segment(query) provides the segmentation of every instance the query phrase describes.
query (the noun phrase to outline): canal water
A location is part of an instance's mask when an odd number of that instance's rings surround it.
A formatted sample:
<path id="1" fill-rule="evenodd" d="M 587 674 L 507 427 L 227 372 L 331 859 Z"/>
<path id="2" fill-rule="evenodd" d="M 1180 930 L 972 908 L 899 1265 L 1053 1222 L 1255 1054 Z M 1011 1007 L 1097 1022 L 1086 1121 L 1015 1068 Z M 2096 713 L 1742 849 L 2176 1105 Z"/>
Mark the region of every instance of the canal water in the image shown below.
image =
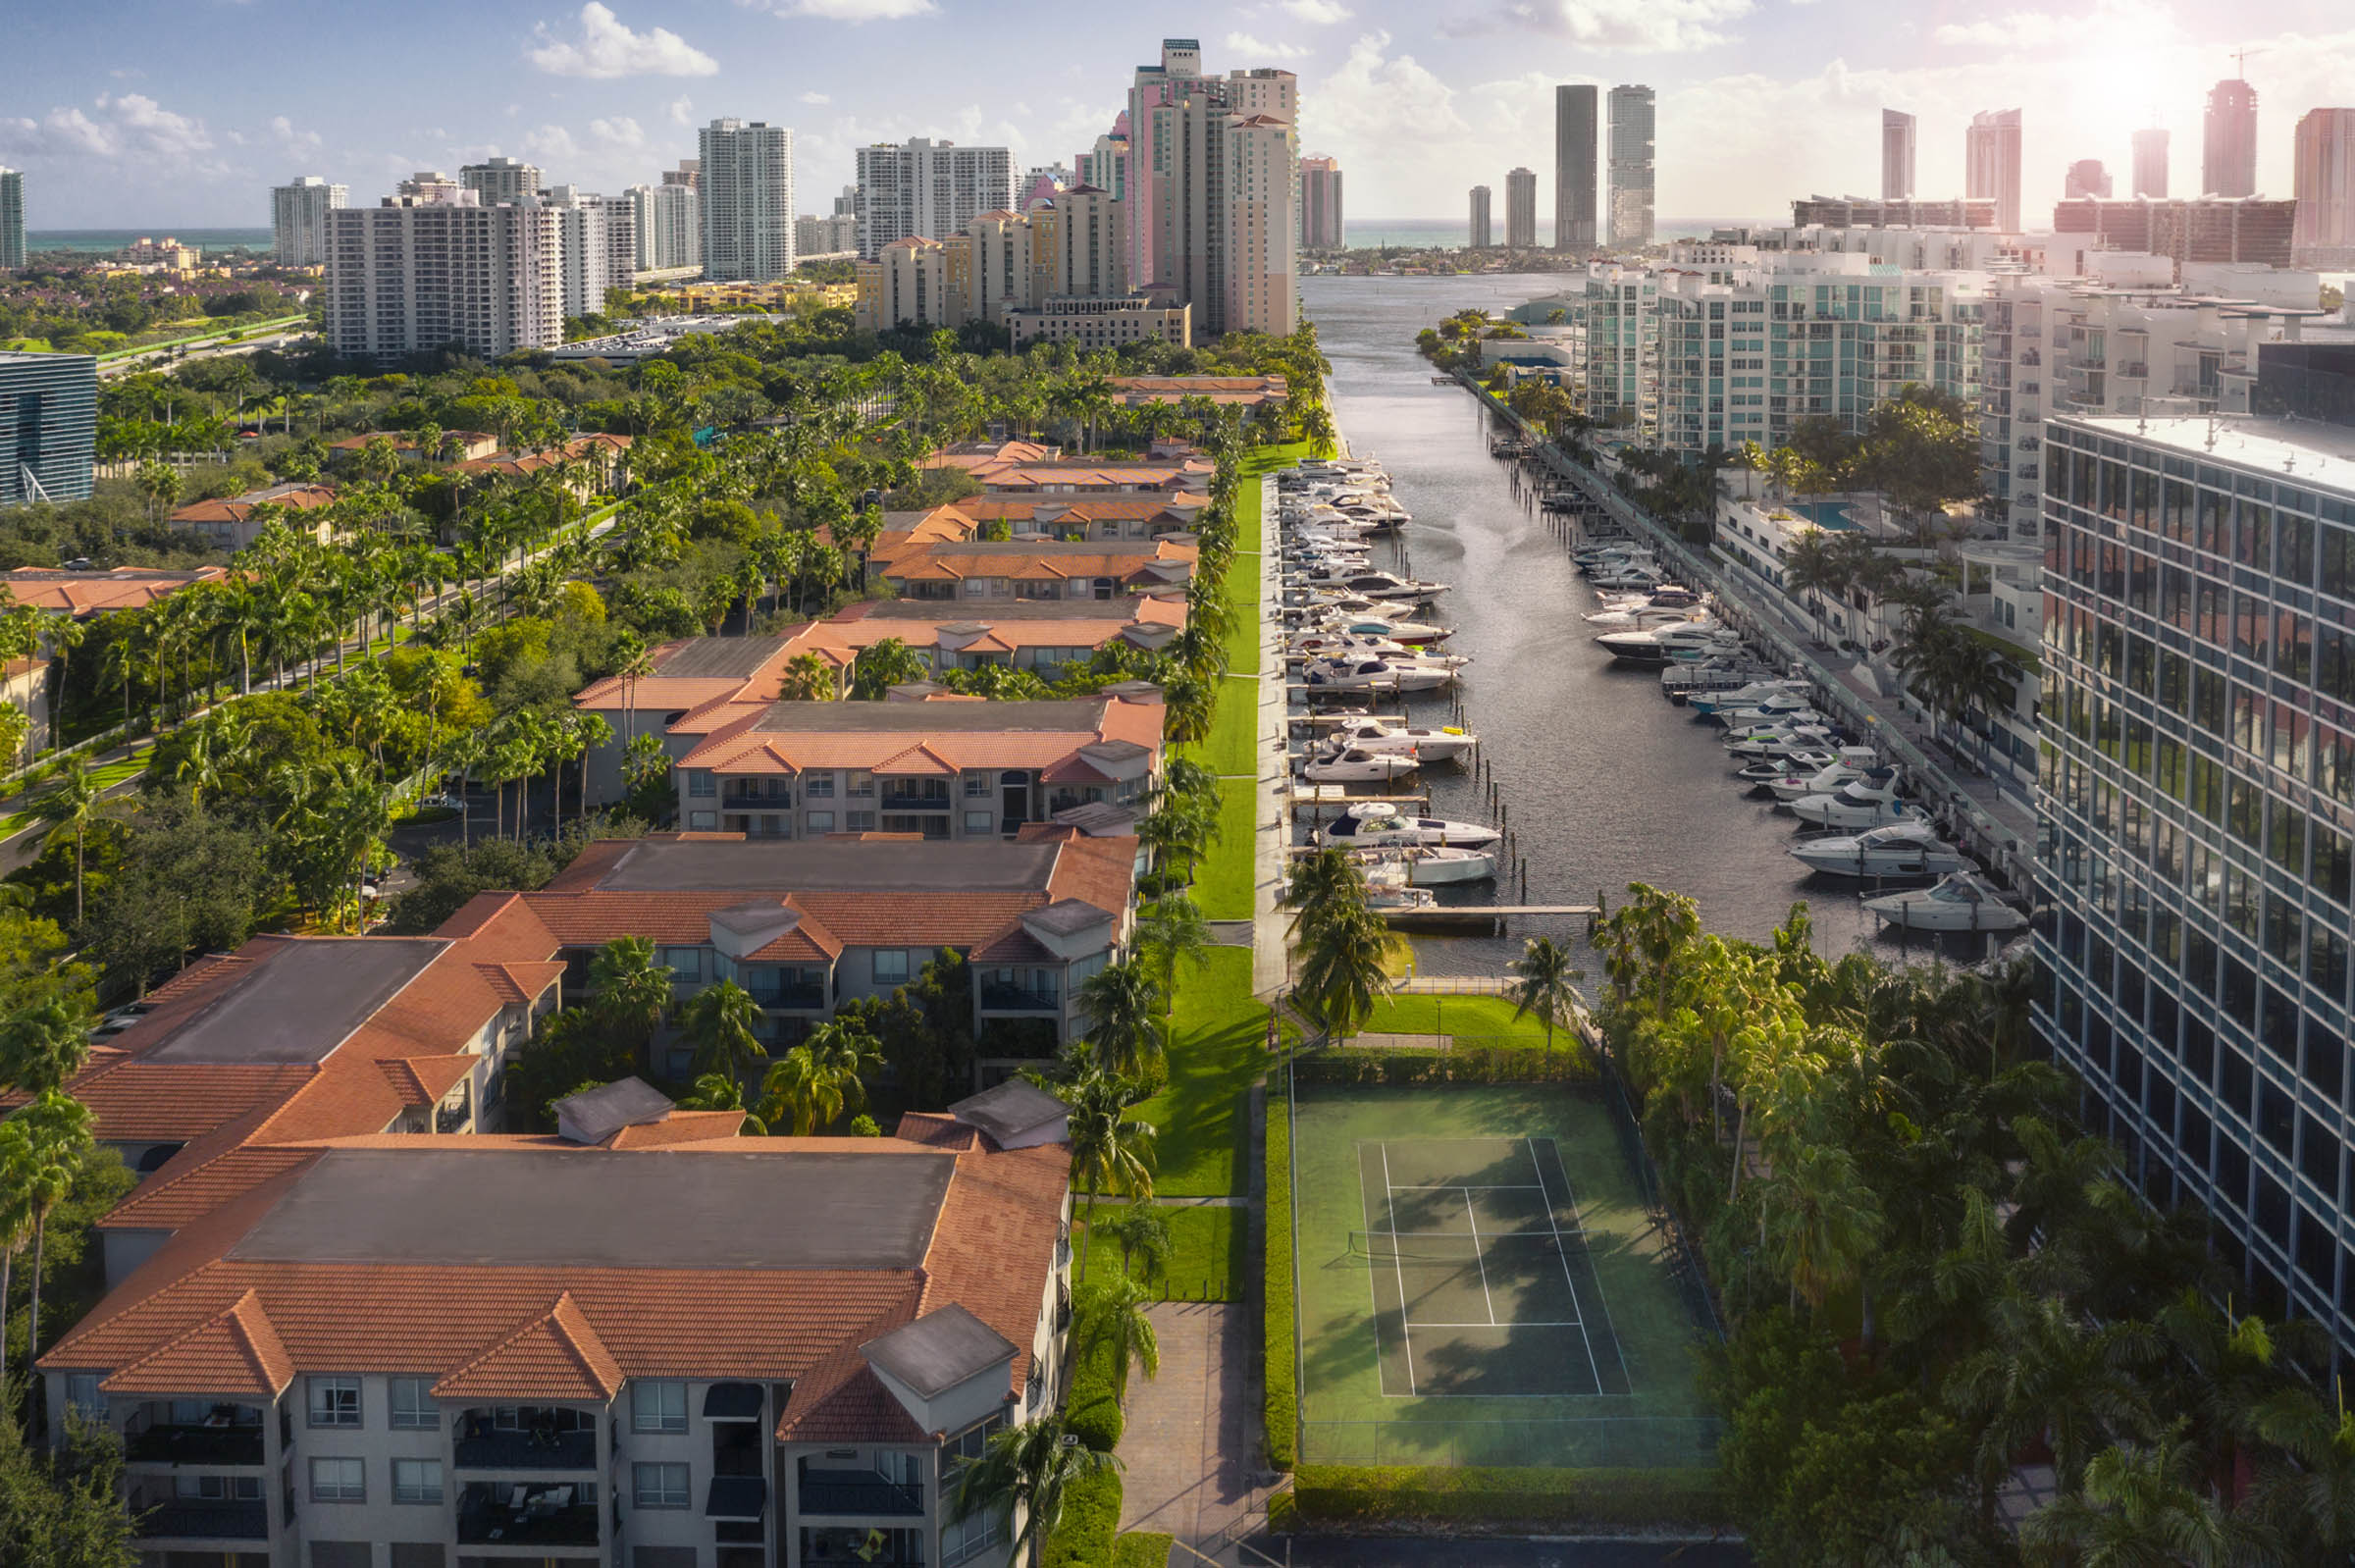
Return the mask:
<path id="1" fill-rule="evenodd" d="M 1614 665 L 1580 616 L 1598 602 L 1506 462 L 1489 456 L 1480 403 L 1460 387 L 1437 385 L 1413 345 L 1418 330 L 1473 305 L 1499 312 L 1548 290 L 1544 276 L 1413 279 L 1302 278 L 1302 300 L 1334 368 L 1330 385 L 1337 423 L 1355 452 L 1381 459 L 1413 519 L 1403 545 L 1414 575 L 1453 585 L 1438 602 L 1438 618 L 1457 629 L 1446 650 L 1471 655 L 1462 701 L 1527 863 L 1528 904 L 1591 904 L 1600 889 L 1616 908 L 1630 882 L 1644 881 L 1694 897 L 1706 930 L 1763 940 L 1800 898 L 1810 903 L 1818 951 L 1832 957 L 1865 945 L 1894 958 L 1904 951 L 1861 905 L 1856 883 L 1816 876 L 1787 855 L 1798 820 L 1736 781 L 1716 729 L 1661 698 L 1657 673 Z M 1602 977 L 1580 919 L 1525 918 L 1504 937 L 1417 937 L 1418 969 L 1425 973 L 1497 973 L 1531 933 L 1573 942 L 1591 993 Z M 1486 790 L 1469 771 L 1445 763 L 1423 773 L 1437 815 L 1491 820 Z M 1442 903 L 1524 902 L 1501 878 L 1495 889 L 1439 889 Z M 1409 699 L 1418 722 L 1445 722 L 1447 697 Z M 1911 951 L 1927 958 L 1928 940 L 1915 935 Z"/>

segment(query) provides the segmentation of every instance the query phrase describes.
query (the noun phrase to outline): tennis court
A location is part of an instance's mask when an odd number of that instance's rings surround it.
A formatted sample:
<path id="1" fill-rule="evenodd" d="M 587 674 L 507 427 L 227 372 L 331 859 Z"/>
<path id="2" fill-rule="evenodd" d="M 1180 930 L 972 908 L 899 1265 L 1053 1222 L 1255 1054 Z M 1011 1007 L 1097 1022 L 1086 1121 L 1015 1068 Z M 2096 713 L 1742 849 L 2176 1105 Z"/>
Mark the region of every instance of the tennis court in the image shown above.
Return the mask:
<path id="1" fill-rule="evenodd" d="M 1642 1178 L 1601 1097 L 1578 1085 L 1348 1086 L 1300 1082 L 1291 1105 L 1302 1458 L 1305 1462 L 1666 1467 L 1713 1464 L 1717 1426 L 1696 1385 L 1695 1349 L 1709 1333 L 1672 1246 L 1644 1204 Z"/>
<path id="2" fill-rule="evenodd" d="M 1383 1393 L 1391 1397 L 1579 1397 L 1631 1391 L 1572 1193 L 1552 1137 L 1386 1140 L 1358 1144 L 1358 1173 L 1367 1229 L 1352 1234 L 1351 1247 L 1368 1265 Z"/>

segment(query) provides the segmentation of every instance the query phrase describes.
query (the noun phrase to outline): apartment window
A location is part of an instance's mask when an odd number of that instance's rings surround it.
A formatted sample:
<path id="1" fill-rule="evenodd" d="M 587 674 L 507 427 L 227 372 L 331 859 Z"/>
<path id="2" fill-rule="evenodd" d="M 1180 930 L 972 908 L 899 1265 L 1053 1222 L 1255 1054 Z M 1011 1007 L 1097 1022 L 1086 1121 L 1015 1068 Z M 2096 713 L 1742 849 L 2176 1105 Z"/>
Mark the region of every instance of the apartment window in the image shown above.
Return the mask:
<path id="1" fill-rule="evenodd" d="M 867 770 L 854 769 L 848 771 L 845 794 L 851 798 L 872 798 L 875 793 L 875 782 L 873 774 Z"/>
<path id="2" fill-rule="evenodd" d="M 310 1483 L 311 1500 L 316 1503 L 357 1503 L 365 1501 L 364 1462 L 357 1458 L 322 1458 L 310 1460 Z"/>
<path id="3" fill-rule="evenodd" d="M 907 950 L 876 950 L 872 956 L 872 976 L 877 985 L 894 985 L 905 983 L 909 977 L 909 956 Z"/>
<path id="4" fill-rule="evenodd" d="M 716 794 L 716 778 L 710 769 L 689 769 L 688 774 L 689 794 L 694 797 L 709 797 Z"/>
<path id="5" fill-rule="evenodd" d="M 634 1498 L 637 1507 L 654 1509 L 684 1509 L 690 1506 L 689 1465 L 682 1463 L 642 1463 L 633 1464 Z"/>
<path id="6" fill-rule="evenodd" d="M 831 833 L 834 827 L 834 813 L 829 810 L 813 810 L 807 813 L 807 831 L 811 834 Z"/>
<path id="7" fill-rule="evenodd" d="M 673 1380 L 639 1380 L 632 1386 L 633 1430 L 640 1433 L 684 1433 L 687 1429 L 686 1403 L 687 1390 L 685 1382 Z"/>
<path id="8" fill-rule="evenodd" d="M 393 1501 L 397 1504 L 439 1504 L 444 1500 L 443 1470 L 440 1460 L 422 1459 L 393 1459 L 392 1469 Z"/>
<path id="9" fill-rule="evenodd" d="M 941 1534 L 941 1561 L 945 1568 L 955 1568 L 995 1544 L 1000 1536 L 1001 1524 L 995 1509 L 982 1509 L 963 1520 L 944 1525 Z"/>
<path id="10" fill-rule="evenodd" d="M 308 1381 L 308 1396 L 309 1426 L 316 1428 L 356 1428 L 362 1425 L 360 1385 L 356 1378 L 311 1377 Z"/>
<path id="11" fill-rule="evenodd" d="M 805 794 L 807 799 L 832 799 L 835 794 L 835 775 L 831 770 L 814 772 L 807 776 Z"/>
<path id="12" fill-rule="evenodd" d="M 86 1417 L 103 1417 L 105 1402 L 99 1391 L 100 1375 L 96 1373 L 73 1373 L 66 1377 L 66 1396 L 70 1409 Z"/>
<path id="13" fill-rule="evenodd" d="M 394 1429 L 413 1430 L 433 1430 L 438 1424 L 438 1412 L 431 1393 L 432 1379 L 413 1377 L 391 1378 L 391 1424 Z"/>
<path id="14" fill-rule="evenodd" d="M 964 820 L 965 830 L 968 833 L 988 833 L 994 830 L 996 823 L 995 813 L 987 810 L 969 810 L 965 813 Z"/>

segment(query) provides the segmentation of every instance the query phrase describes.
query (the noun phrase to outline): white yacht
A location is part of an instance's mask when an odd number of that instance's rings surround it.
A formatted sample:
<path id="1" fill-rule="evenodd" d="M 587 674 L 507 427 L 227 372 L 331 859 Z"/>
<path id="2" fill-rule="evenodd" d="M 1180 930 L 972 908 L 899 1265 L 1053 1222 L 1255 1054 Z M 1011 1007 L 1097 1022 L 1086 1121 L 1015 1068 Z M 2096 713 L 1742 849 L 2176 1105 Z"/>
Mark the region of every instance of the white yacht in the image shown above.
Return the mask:
<path id="1" fill-rule="evenodd" d="M 1715 702 L 1702 710 L 1703 719 L 1731 727 L 1778 719 L 1812 707 L 1811 696 L 1804 688 L 1773 692 L 1748 703 Z"/>
<path id="2" fill-rule="evenodd" d="M 1305 588 L 1358 594 L 1371 599 L 1416 602 L 1428 601 L 1446 592 L 1449 585 L 1410 580 L 1383 570 L 1334 567 L 1313 569 L 1299 576 L 1298 582 Z"/>
<path id="3" fill-rule="evenodd" d="M 1933 876 L 1962 870 L 1966 863 L 1956 847 L 1941 841 L 1925 821 L 1904 821 L 1878 826 L 1857 834 L 1817 837 L 1792 846 L 1788 853 L 1813 870 L 1863 878 L 1901 876 Z"/>
<path id="4" fill-rule="evenodd" d="M 1769 781 L 1769 786 L 1780 801 L 1793 802 L 1810 795 L 1830 793 L 1854 779 L 1860 778 L 1880 764 L 1878 755 L 1871 747 L 1842 747 L 1835 756 L 1812 772 L 1803 772 L 1797 764 L 1797 757 L 1787 759 L 1793 764 L 1785 773 Z"/>
<path id="5" fill-rule="evenodd" d="M 1459 728 L 1407 725 L 1370 716 L 1347 718 L 1332 733 L 1353 746 L 1373 751 L 1393 750 L 1410 751 L 1425 762 L 1454 759 L 1472 749 L 1478 738 Z"/>
<path id="6" fill-rule="evenodd" d="M 1808 684 L 1803 680 L 1770 678 L 1751 682 L 1729 691 L 1713 691 L 1696 694 L 1690 697 L 1687 705 L 1699 715 L 1706 716 L 1723 710 L 1753 707 L 1777 695 L 1796 693 L 1805 695 Z"/>
<path id="7" fill-rule="evenodd" d="M 1681 656 L 1695 657 L 1740 650 L 1740 636 L 1713 620 L 1683 622 L 1668 626 L 1599 634 L 1593 641 L 1618 661 L 1642 665 L 1659 665 Z"/>
<path id="8" fill-rule="evenodd" d="M 1840 736 L 1826 724 L 1793 724 L 1777 731 L 1749 735 L 1727 745 L 1728 752 L 1735 757 L 1760 758 L 1788 758 L 1799 753 L 1836 748 L 1840 743 Z"/>
<path id="9" fill-rule="evenodd" d="M 1368 802 L 1355 806 L 1319 831 L 1319 842 L 1348 848 L 1373 846 L 1425 845 L 1454 848 L 1483 849 L 1501 842 L 1500 831 L 1479 823 L 1401 814 L 1391 803 Z"/>
<path id="10" fill-rule="evenodd" d="M 1402 863 L 1408 881 L 1415 886 L 1439 886 L 1491 879 L 1496 874 L 1498 856 L 1490 850 L 1429 846 L 1389 850 L 1367 850 L 1354 853 L 1361 862 Z"/>
<path id="11" fill-rule="evenodd" d="M 1766 757 L 1749 760 L 1734 773 L 1737 778 L 1760 788 L 1767 788 L 1797 773 L 1814 774 L 1838 760 L 1836 752 L 1826 749 L 1807 749 L 1777 757 Z"/>
<path id="12" fill-rule="evenodd" d="M 1835 791 L 1803 797 L 1791 803 L 1792 810 L 1804 821 L 1826 827 L 1865 828 L 1903 820 L 1918 819 L 1920 812 L 1899 800 L 1895 768 L 1881 767 L 1843 784 Z"/>
<path id="13" fill-rule="evenodd" d="M 1415 771 L 1420 762 L 1412 752 L 1380 752 L 1344 745 L 1309 757 L 1301 764 L 1301 775 L 1312 783 L 1337 783 L 1387 782 Z"/>
<path id="14" fill-rule="evenodd" d="M 1424 665 L 1410 665 L 1384 658 L 1346 658 L 1310 660 L 1303 675 L 1308 686 L 1339 691 L 1397 692 L 1423 692 L 1439 690 L 1457 678 L 1451 668 Z"/>
<path id="15" fill-rule="evenodd" d="M 1864 901 L 1864 906 L 1886 923 L 1904 930 L 1981 932 L 2009 932 L 2027 925 L 2027 916 L 2003 899 L 1993 886 L 1968 871 L 1949 874 L 1930 888 L 1910 890 Z"/>

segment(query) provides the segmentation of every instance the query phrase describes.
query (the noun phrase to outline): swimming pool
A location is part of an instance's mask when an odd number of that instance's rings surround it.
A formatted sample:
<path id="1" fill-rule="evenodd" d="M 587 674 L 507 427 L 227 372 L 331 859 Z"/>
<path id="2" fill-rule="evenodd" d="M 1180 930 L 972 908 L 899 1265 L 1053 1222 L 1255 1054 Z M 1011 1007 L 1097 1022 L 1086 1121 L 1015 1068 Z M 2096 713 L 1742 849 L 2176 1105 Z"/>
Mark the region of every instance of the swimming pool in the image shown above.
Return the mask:
<path id="1" fill-rule="evenodd" d="M 1816 526 L 1826 531 L 1861 531 L 1861 526 L 1853 519 L 1851 503 L 1843 501 L 1789 502 L 1792 508 Z"/>

